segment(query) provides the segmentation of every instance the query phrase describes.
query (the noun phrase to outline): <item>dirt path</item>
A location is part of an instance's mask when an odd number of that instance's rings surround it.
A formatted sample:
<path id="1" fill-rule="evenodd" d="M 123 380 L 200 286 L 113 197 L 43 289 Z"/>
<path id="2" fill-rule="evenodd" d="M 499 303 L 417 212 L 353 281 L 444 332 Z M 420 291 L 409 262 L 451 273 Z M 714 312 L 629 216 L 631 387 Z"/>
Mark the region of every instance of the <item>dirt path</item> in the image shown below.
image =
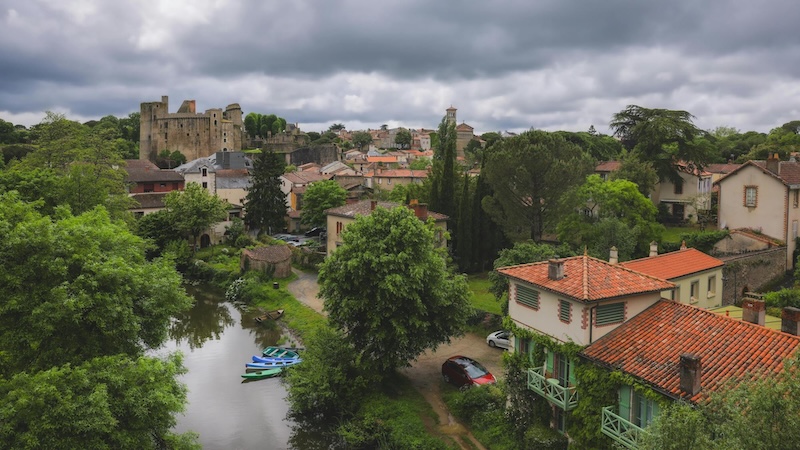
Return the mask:
<path id="1" fill-rule="evenodd" d="M 450 344 L 442 345 L 435 351 L 427 351 L 418 358 L 411 367 L 402 369 L 401 373 L 408 377 L 412 384 L 426 399 L 438 417 L 438 424 L 426 424 L 436 434 L 448 436 L 463 449 L 485 449 L 463 425 L 457 422 L 449 412 L 442 398 L 442 389 L 447 387 L 441 379 L 441 365 L 446 358 L 455 355 L 467 355 L 479 361 L 499 379 L 503 374 L 501 365 L 502 351 L 488 346 L 484 337 L 469 333 L 464 336 L 453 340 Z M 294 270 L 298 278 L 288 285 L 288 290 L 300 302 L 323 314 L 323 301 L 317 297 L 319 291 L 315 274 Z"/>

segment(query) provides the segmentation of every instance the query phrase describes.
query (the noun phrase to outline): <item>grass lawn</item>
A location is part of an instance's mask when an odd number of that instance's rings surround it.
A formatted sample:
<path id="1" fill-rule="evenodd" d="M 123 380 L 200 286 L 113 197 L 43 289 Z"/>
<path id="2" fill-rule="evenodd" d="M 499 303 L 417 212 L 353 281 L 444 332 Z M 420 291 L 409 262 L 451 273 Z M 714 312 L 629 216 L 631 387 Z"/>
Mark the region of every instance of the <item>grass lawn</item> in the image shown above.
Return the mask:
<path id="1" fill-rule="evenodd" d="M 501 316 L 501 303 L 489 291 L 490 282 L 489 281 L 486 273 L 468 275 L 468 281 L 469 287 L 472 292 L 471 301 L 472 305 L 477 309 L 496 314 Z"/>
<path id="2" fill-rule="evenodd" d="M 681 234 L 691 233 L 699 231 L 699 228 L 688 226 L 679 227 L 680 226 L 666 227 L 666 231 L 662 235 L 662 241 L 667 242 L 679 243 L 681 240 Z"/>

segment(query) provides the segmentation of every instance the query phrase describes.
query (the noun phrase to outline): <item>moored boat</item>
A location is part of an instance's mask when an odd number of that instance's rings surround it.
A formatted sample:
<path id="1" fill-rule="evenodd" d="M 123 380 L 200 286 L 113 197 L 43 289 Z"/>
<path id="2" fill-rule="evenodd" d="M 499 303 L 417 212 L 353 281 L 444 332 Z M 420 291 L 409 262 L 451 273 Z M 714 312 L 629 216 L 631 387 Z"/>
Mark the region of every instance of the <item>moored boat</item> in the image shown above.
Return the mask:
<path id="1" fill-rule="evenodd" d="M 255 321 L 260 323 L 267 320 L 278 320 L 284 313 L 284 309 L 279 309 L 275 310 L 269 311 L 257 317 L 256 316 Z"/>
<path id="2" fill-rule="evenodd" d="M 252 361 L 257 363 L 274 362 L 289 361 L 298 360 L 300 357 L 266 357 L 254 355 L 252 357 Z"/>
<path id="3" fill-rule="evenodd" d="M 302 361 L 298 359 L 296 360 L 290 360 L 275 362 L 262 362 L 246 363 L 245 365 L 247 369 L 265 369 L 274 368 L 281 367 L 279 368 L 288 367 L 297 364 Z"/>
<path id="4" fill-rule="evenodd" d="M 266 357 L 281 358 L 298 358 L 299 354 L 295 351 L 290 350 L 280 347 L 270 346 L 263 350 L 262 356 Z"/>
<path id="5" fill-rule="evenodd" d="M 277 376 L 281 374 L 283 370 L 283 367 L 277 367 L 275 368 L 271 368 L 255 372 L 246 373 L 241 375 L 242 378 L 253 380 L 254 379 L 258 379 L 269 378 Z"/>

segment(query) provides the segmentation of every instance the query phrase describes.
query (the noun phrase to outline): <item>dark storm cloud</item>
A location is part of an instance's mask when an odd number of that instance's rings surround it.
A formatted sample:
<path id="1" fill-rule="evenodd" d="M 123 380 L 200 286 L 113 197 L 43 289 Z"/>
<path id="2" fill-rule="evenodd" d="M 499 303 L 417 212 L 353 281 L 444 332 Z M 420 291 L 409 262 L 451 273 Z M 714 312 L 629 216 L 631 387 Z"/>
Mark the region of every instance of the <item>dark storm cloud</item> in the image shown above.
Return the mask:
<path id="1" fill-rule="evenodd" d="M 278 114 L 290 121 L 321 126 L 334 121 L 375 127 L 385 123 L 435 128 L 449 104 L 459 107 L 459 116 L 480 131 L 534 128 L 583 130 L 594 124 L 602 132 L 613 114 L 629 104 L 687 110 L 696 115 L 698 126 L 712 128 L 721 124 L 764 131 L 799 116 L 796 107 L 800 74 L 800 34 L 795 31 L 800 12 L 794 1 L 747 2 L 742 0 L 649 2 L 622 0 L 600 2 L 510 0 L 501 2 L 434 2 L 418 0 L 383 2 L 360 0 L 279 2 L 275 1 L 153 0 L 103 2 L 99 0 L 0 0 L 0 115 L 30 122 L 49 108 L 85 119 L 136 112 L 140 103 L 169 95 L 173 112 L 183 99 L 196 99 L 199 110 L 240 102 L 244 110 Z"/>

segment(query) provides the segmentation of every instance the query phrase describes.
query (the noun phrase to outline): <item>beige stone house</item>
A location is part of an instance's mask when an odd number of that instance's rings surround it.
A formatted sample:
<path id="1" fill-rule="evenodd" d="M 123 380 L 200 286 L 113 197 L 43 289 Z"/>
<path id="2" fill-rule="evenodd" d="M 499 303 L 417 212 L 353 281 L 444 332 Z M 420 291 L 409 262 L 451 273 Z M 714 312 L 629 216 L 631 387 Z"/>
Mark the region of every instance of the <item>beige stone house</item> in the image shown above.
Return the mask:
<path id="1" fill-rule="evenodd" d="M 786 243 L 786 261 L 787 271 L 794 267 L 792 256 L 796 248 L 796 241 L 800 219 L 800 163 L 793 161 L 780 161 L 775 155 L 764 161 L 749 161 L 716 181 L 719 188 L 719 201 L 718 224 L 719 228 L 737 229 L 746 228 Z"/>
<path id="2" fill-rule="evenodd" d="M 392 202 L 385 202 L 374 200 L 364 200 L 362 201 L 354 201 L 339 207 L 329 209 L 326 211 L 327 217 L 327 254 L 329 255 L 342 243 L 341 239 L 341 235 L 348 225 L 354 222 L 358 216 L 368 215 L 377 208 L 384 208 L 389 209 L 401 206 L 400 204 Z M 442 230 L 437 236 L 440 246 L 446 245 L 445 235 L 447 230 L 447 224 L 448 216 L 439 213 L 428 211 L 427 205 L 423 204 L 413 204 L 408 206 L 413 209 L 416 216 L 422 220 L 434 219 L 436 226 Z"/>

